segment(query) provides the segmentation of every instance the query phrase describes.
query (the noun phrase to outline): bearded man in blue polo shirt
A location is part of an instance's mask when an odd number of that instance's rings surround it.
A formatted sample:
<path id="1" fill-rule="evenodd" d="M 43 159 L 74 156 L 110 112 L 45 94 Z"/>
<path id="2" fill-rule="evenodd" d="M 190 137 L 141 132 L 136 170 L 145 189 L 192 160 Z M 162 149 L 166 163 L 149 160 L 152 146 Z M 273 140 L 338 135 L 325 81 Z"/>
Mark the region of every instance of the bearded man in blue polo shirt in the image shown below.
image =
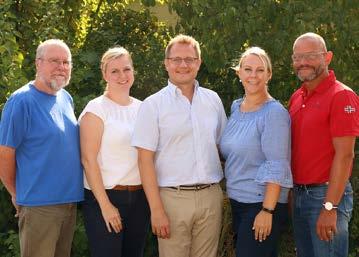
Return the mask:
<path id="1" fill-rule="evenodd" d="M 72 67 L 70 50 L 62 40 L 50 39 L 39 45 L 36 54 L 36 79 L 23 86 L 12 94 L 4 106 L 0 126 L 0 179 L 10 194 L 19 220 L 19 229 L 21 257 L 69 257 L 76 221 L 76 202 L 83 200 L 83 180 L 80 159 L 78 128 L 73 109 L 73 101 L 68 92 L 63 89 L 69 83 Z"/>

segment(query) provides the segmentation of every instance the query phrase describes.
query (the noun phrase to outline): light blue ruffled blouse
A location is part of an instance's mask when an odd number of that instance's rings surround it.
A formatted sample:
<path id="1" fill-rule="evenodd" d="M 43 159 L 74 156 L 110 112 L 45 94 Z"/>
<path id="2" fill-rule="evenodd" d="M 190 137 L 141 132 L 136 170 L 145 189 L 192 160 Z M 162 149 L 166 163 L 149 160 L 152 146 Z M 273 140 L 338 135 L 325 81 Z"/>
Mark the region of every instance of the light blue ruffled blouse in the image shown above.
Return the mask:
<path id="1" fill-rule="evenodd" d="M 279 184 L 282 188 L 278 202 L 285 203 L 288 201 L 288 193 L 293 184 L 290 166 L 290 118 L 286 109 L 277 101 L 273 99 L 268 100 L 260 109 L 252 112 L 241 112 L 239 107 L 243 100 L 242 98 L 234 101 L 231 107 L 231 115 L 222 136 L 220 143 L 220 148 L 222 155 L 226 160 L 225 167 L 225 172 L 227 191 L 228 197 L 239 202 L 250 203 L 263 202 L 267 182 Z"/>

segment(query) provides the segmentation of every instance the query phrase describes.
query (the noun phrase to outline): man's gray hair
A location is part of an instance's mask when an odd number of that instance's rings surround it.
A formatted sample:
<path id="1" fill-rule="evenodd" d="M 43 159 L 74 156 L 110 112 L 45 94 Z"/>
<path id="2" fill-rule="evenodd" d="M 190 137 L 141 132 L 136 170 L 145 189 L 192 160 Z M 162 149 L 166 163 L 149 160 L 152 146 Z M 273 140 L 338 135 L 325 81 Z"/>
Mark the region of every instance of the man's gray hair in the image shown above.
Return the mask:
<path id="1" fill-rule="evenodd" d="M 63 41 L 59 39 L 50 39 L 43 42 L 37 47 L 36 54 L 36 59 L 39 59 L 43 57 L 48 46 L 55 45 L 62 47 L 67 50 L 67 51 L 69 55 L 70 61 L 71 59 L 71 52 L 67 44 Z"/>

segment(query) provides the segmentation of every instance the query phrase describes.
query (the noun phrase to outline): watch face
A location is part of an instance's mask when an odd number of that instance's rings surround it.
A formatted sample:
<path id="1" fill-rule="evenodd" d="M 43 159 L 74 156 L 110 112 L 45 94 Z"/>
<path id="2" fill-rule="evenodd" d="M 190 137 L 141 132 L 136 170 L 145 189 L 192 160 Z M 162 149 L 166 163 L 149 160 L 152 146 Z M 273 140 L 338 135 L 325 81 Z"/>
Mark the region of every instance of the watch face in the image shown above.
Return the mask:
<path id="1" fill-rule="evenodd" d="M 333 209 L 333 204 L 330 202 L 326 202 L 324 205 L 325 209 L 330 211 L 331 210 Z"/>

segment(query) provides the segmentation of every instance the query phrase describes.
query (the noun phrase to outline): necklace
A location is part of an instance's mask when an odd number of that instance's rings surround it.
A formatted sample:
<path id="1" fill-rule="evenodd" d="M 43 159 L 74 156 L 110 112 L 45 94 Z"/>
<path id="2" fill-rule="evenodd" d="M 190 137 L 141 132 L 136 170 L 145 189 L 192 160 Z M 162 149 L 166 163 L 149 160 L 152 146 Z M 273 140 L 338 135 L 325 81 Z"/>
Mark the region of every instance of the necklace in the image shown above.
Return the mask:
<path id="1" fill-rule="evenodd" d="M 268 100 L 273 99 L 269 94 L 266 94 L 265 96 L 259 99 L 248 100 L 248 99 L 245 95 L 242 102 L 240 106 L 240 110 L 243 112 L 252 112 L 256 111 L 262 107 Z"/>

